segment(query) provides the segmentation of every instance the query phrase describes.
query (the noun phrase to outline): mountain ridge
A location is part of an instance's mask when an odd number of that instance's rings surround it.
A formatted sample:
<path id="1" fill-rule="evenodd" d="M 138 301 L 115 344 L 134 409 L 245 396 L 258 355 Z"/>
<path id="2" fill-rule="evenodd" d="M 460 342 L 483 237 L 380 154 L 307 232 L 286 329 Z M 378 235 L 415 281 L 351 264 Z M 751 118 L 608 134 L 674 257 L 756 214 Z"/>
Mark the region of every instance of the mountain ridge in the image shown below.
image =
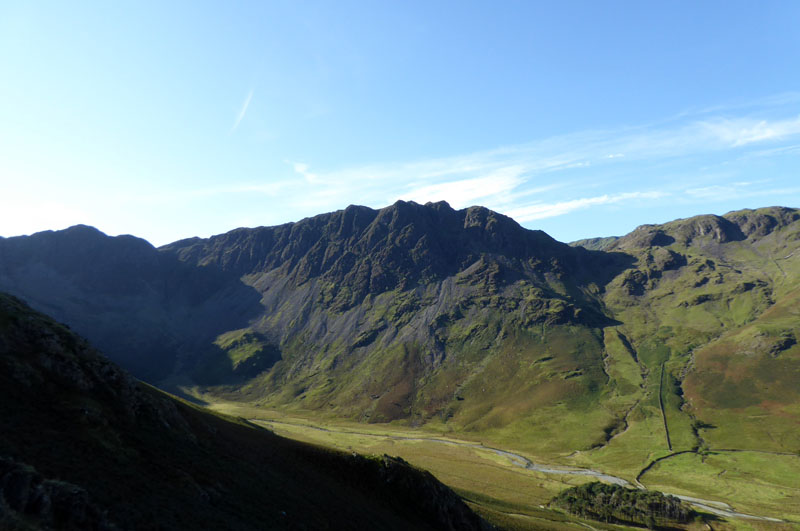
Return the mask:
<path id="1" fill-rule="evenodd" d="M 588 238 L 569 242 L 570 246 L 583 246 L 588 249 L 599 250 L 613 249 L 622 239 L 636 240 L 639 245 L 648 246 L 645 235 L 649 234 L 652 238 L 649 245 L 667 245 L 672 242 L 664 239 L 665 228 L 694 227 L 691 235 L 684 233 L 684 243 L 689 243 L 692 237 L 697 235 L 704 236 L 710 228 L 716 234 L 718 239 L 722 236 L 727 239 L 744 239 L 754 236 L 762 237 L 779 228 L 797 220 L 799 215 L 797 209 L 776 206 L 753 209 L 742 209 L 729 212 L 720 216 L 712 214 L 695 216 L 675 220 L 662 224 L 645 224 L 637 227 L 625 236 L 604 236 Z M 737 226 L 741 234 L 736 234 L 736 229 L 730 223 Z"/>
<path id="2" fill-rule="evenodd" d="M 162 246 L 160 250 L 173 253 L 182 261 L 203 265 L 213 264 L 241 275 L 260 273 L 280 268 L 299 285 L 315 277 L 321 277 L 350 287 L 357 282 L 365 286 L 355 294 L 360 297 L 397 288 L 406 289 L 420 282 L 429 282 L 453 275 L 475 262 L 479 254 L 532 257 L 544 253 L 571 264 L 557 264 L 577 268 L 581 256 L 542 232 L 524 229 L 510 218 L 481 207 L 472 207 L 456 211 L 445 202 L 422 204 L 399 201 L 391 206 L 378 210 L 352 205 L 343 210 L 273 227 L 241 228 L 205 239 L 193 238 Z M 353 269 L 353 257 L 371 256 L 368 266 Z M 533 262 L 525 265 L 534 270 L 543 265 Z M 564 274 L 556 268 L 554 274 Z"/>
<path id="3" fill-rule="evenodd" d="M 163 315 L 174 361 L 159 377 L 181 376 L 166 387 L 176 389 L 192 379 L 213 394 L 276 407 L 300 408 L 367 422 L 401 421 L 514 438 L 523 425 L 546 431 L 553 415 L 568 423 L 558 436 L 577 449 L 601 448 L 627 425 L 629 415 L 652 415 L 652 374 L 664 370 L 673 388 L 664 412 L 684 434 L 677 440 L 688 449 L 700 444 L 690 426 L 702 412 L 691 407 L 709 401 L 682 395 L 681 383 L 691 371 L 697 350 L 729 331 L 748 325 L 788 294 L 799 281 L 794 259 L 800 215 L 796 209 L 772 207 L 688 218 L 660 225 L 643 225 L 624 237 L 591 240 L 586 249 L 557 242 L 542 232 L 526 230 L 509 218 L 480 207 L 455 210 L 445 203 L 399 202 L 380 210 L 355 206 L 276 227 L 242 228 L 206 239 L 188 238 L 157 249 L 140 244 L 143 264 L 156 263 L 160 267 L 130 271 L 132 285 L 147 288 L 125 299 L 124 321 L 107 324 L 106 335 L 152 331 L 143 315 Z M 49 264 L 0 239 L 0 287 L 46 301 L 36 271 L 57 269 L 70 261 Z M 99 300 L 81 276 L 61 275 L 70 311 L 79 313 Z M 158 291 L 185 272 L 184 291 Z M 100 254 L 90 261 L 100 274 L 113 266 Z M 593 403 L 605 403 L 603 410 L 589 414 Z"/>

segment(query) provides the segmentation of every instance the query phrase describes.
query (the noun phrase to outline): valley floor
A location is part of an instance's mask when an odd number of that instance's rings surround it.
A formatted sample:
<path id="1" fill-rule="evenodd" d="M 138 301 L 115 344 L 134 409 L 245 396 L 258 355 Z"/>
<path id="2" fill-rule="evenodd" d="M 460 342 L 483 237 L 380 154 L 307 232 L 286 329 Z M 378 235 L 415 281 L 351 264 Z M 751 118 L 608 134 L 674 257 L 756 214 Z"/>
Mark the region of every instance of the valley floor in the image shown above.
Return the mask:
<path id="1" fill-rule="evenodd" d="M 800 456 L 750 452 L 708 450 L 704 455 L 691 452 L 673 453 L 651 463 L 635 474 L 625 470 L 615 470 L 592 460 L 592 452 L 574 452 L 565 457 L 539 459 L 533 455 L 499 445 L 485 438 L 437 432 L 429 428 L 412 428 L 396 425 L 361 424 L 337 420 L 324 419 L 303 413 L 269 410 L 238 403 L 215 401 L 208 406 L 218 411 L 248 419 L 283 436 L 330 447 L 362 453 L 398 456 L 429 471 L 456 491 L 489 520 L 505 529 L 618 529 L 622 527 L 581 520 L 550 509 L 546 505 L 558 492 L 571 486 L 597 480 L 631 486 L 635 485 L 679 496 L 713 519 L 712 529 L 800 529 Z M 708 529 L 707 523 L 690 524 L 689 529 Z"/>

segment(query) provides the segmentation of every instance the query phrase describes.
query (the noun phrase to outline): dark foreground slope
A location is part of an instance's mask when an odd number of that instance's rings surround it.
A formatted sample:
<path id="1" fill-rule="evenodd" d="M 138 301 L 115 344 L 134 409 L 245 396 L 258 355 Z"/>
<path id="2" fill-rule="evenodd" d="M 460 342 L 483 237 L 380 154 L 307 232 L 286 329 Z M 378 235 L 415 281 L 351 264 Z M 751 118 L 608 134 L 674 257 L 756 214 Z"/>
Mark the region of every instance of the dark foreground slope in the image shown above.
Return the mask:
<path id="1" fill-rule="evenodd" d="M 252 425 L 209 414 L 136 381 L 100 355 L 67 328 L 34 311 L 15 298 L 0 294 L 0 528 L 5 529 L 456 529 L 480 529 L 481 521 L 448 489 L 430 475 L 395 459 L 345 455 L 285 440 Z"/>

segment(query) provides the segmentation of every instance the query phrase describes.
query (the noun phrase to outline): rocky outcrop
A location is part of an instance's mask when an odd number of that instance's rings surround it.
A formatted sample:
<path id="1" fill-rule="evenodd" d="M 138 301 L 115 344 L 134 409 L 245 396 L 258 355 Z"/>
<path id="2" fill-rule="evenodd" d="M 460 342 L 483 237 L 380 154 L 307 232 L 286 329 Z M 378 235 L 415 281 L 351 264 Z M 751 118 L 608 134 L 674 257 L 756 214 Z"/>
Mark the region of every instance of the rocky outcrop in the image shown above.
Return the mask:
<path id="1" fill-rule="evenodd" d="M 685 219 L 681 219 L 662 225 L 642 225 L 629 234 L 620 238 L 606 249 L 611 250 L 635 250 L 666 246 L 676 243 L 683 246 L 695 245 L 705 242 L 723 243 L 742 240 L 746 237 L 737 224 L 723 217 L 712 215 L 704 215 Z"/>
<path id="2" fill-rule="evenodd" d="M 766 236 L 779 228 L 784 227 L 800 219 L 800 212 L 796 209 L 781 207 L 771 207 L 755 210 L 746 209 L 725 214 L 724 218 L 736 224 L 747 238 L 758 238 Z"/>
<path id="3" fill-rule="evenodd" d="M 32 467 L 4 457 L 0 457 L 0 527 L 23 529 L 54 529 L 84 531 L 111 531 L 117 529 L 107 518 L 103 511 L 93 503 L 85 489 L 67 482 L 45 478 Z"/>
<path id="4" fill-rule="evenodd" d="M 142 418 L 155 421 L 159 424 L 191 437 L 185 422 L 171 402 L 157 399 L 143 389 L 141 383 L 96 351 L 84 340 L 76 336 L 67 328 L 42 315 L 31 312 L 22 301 L 14 297 L 0 294 L 0 318 L 7 323 L 0 335 L 0 368 L 13 376 L 15 382 L 33 392 L 56 391 L 62 393 L 66 391 L 93 394 L 114 405 L 118 413 L 133 422 Z M 103 423 L 102 416 L 93 408 L 85 407 L 80 413 L 89 420 L 96 416 Z"/>
<path id="5" fill-rule="evenodd" d="M 494 529 L 469 509 L 462 499 L 428 472 L 414 467 L 401 458 L 384 455 L 365 458 L 353 455 L 350 462 L 353 467 L 359 470 L 360 481 L 373 486 L 376 491 L 390 489 L 396 497 L 395 503 L 414 505 L 422 516 L 436 523 L 438 529 L 454 531 L 461 530 L 487 530 Z"/>
<path id="6" fill-rule="evenodd" d="M 432 519 L 438 523 L 441 529 L 445 529 L 453 531 L 467 529 L 487 529 L 491 528 L 469 509 L 461 498 L 456 495 L 452 490 L 438 481 L 428 472 L 419 470 L 412 467 L 401 458 L 384 455 L 380 460 L 378 475 L 385 483 L 391 485 L 398 491 L 400 496 L 404 497 L 419 507 L 421 512 L 429 513 Z"/>

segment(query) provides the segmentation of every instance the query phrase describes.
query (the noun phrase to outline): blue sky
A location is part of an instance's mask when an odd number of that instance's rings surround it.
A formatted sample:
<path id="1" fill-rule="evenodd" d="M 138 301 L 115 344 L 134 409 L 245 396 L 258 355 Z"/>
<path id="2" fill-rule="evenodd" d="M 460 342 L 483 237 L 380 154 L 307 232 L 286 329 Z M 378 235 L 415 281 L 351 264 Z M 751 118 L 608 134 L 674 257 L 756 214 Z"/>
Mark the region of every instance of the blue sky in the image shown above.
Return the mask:
<path id="1" fill-rule="evenodd" d="M 639 225 L 695 215 L 772 205 L 800 207 L 800 2 L 510 2 L 366 2 L 24 2 L 0 1 L 0 235 L 10 236 L 86 222 L 110 234 L 133 233 L 158 245 L 193 235 L 206 236 L 242 226 L 274 225 L 361 203 L 378 209 L 402 198 L 419 202 L 446 200 L 457 209 L 478 203 L 511 216 L 526 227 L 541 229 L 561 240 L 623 234 Z"/>

